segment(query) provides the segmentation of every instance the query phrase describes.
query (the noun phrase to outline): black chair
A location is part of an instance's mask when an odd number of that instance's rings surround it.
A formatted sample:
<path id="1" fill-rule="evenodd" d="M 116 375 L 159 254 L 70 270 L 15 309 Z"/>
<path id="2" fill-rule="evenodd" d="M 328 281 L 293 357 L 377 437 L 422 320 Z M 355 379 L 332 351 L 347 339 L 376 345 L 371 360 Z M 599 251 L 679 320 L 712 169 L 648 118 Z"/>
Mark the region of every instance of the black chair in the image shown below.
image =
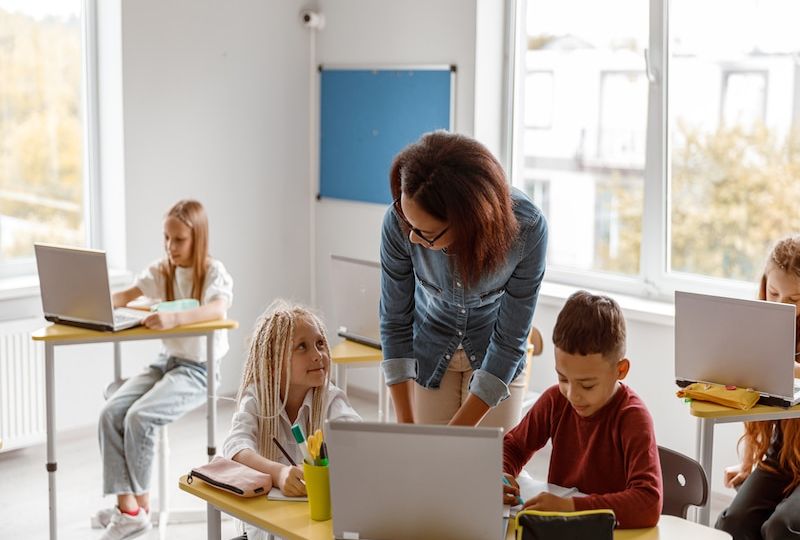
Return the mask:
<path id="1" fill-rule="evenodd" d="M 707 502 L 709 486 L 705 473 L 698 462 L 680 453 L 664 447 L 658 447 L 663 479 L 663 489 L 664 493 L 662 514 L 686 518 L 689 506 L 703 507 Z"/>

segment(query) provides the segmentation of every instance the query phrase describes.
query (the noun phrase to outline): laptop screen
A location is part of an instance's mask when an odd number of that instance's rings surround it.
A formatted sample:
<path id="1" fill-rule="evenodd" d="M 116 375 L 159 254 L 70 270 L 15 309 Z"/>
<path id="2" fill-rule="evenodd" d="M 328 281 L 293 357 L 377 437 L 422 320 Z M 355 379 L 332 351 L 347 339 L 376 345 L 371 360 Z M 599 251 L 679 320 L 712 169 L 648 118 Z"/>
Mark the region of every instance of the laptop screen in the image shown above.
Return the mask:
<path id="1" fill-rule="evenodd" d="M 331 255 L 331 287 L 333 298 L 334 314 L 337 328 L 344 327 L 348 333 L 356 338 L 360 337 L 380 344 L 379 317 L 379 307 L 381 284 L 381 273 L 380 264 L 376 262 Z"/>
<path id="2" fill-rule="evenodd" d="M 502 429 L 397 424 L 329 422 L 327 426 L 330 460 L 330 480 L 335 538 L 355 537 L 377 539 L 457 538 L 464 540 L 489 540 L 504 537 L 501 473 L 502 467 Z"/>

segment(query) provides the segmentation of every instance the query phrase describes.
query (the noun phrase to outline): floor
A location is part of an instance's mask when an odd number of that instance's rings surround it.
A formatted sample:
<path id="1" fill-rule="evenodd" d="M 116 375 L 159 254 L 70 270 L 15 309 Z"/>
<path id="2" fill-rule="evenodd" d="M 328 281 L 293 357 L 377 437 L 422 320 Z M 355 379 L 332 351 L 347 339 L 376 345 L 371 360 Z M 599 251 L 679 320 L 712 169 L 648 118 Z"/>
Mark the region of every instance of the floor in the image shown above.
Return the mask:
<path id="1" fill-rule="evenodd" d="M 101 497 L 101 467 L 95 427 L 63 433 L 58 439 L 58 527 L 60 539 L 90 540 L 99 538 L 101 531 L 90 529 L 90 517 L 97 509 L 113 505 L 113 499 Z M 44 466 L 46 453 L 44 443 L 34 447 L 0 454 L 0 538 L 25 538 L 46 539 L 48 535 L 48 483 Z M 205 412 L 202 407 L 170 426 L 170 474 L 176 477 L 187 473 L 192 467 L 205 462 Z M 204 523 L 172 524 L 166 529 L 169 540 L 196 540 L 206 537 L 206 527 Z M 171 508 L 204 510 L 205 506 L 198 499 L 180 491 L 175 481 L 169 495 Z M 377 421 L 377 400 L 372 396 L 351 395 L 351 402 L 366 421 Z M 231 401 L 220 401 L 218 408 L 217 439 L 219 446 L 227 433 L 234 405 Z M 550 455 L 549 446 L 538 453 L 526 468 L 534 477 L 545 478 Z M 716 495 L 712 501 L 712 522 L 728 501 Z M 230 519 L 223 521 L 223 540 L 236 536 L 234 522 Z M 156 529 L 141 538 L 147 540 L 160 538 Z"/>

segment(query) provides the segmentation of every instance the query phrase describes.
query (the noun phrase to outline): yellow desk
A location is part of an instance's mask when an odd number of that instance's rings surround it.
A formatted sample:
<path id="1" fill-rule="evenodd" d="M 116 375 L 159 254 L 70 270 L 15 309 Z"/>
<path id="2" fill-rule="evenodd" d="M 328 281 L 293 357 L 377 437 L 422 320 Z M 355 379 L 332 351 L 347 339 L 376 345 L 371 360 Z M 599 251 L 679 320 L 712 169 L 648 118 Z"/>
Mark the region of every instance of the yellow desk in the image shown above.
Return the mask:
<path id="1" fill-rule="evenodd" d="M 56 455 L 54 354 L 55 346 L 108 342 L 114 344 L 114 381 L 121 380 L 121 342 L 126 341 L 157 339 L 165 337 L 186 337 L 205 336 L 207 353 L 207 450 L 209 459 L 216 454 L 215 441 L 216 403 L 213 381 L 216 377 L 216 365 L 214 361 L 213 340 L 213 331 L 234 329 L 238 327 L 238 322 L 231 320 L 218 320 L 183 326 L 161 331 L 151 330 L 142 326 L 118 332 L 103 332 L 65 325 L 53 324 L 43 327 L 32 334 L 32 340 L 45 343 L 45 384 L 47 451 L 46 468 L 48 472 L 49 502 L 49 538 L 53 540 L 57 539 L 56 472 L 57 468 Z M 210 505 L 207 516 L 211 521 L 212 513 Z"/>
<path id="2" fill-rule="evenodd" d="M 186 476 L 182 476 L 179 481 L 179 488 L 206 501 L 218 514 L 220 510 L 237 518 L 289 540 L 331 540 L 333 536 L 332 520 L 317 522 L 310 519 L 307 503 L 300 502 L 270 501 L 265 497 L 243 498 L 222 491 L 206 484 L 198 478 L 194 478 L 192 484 L 186 483 Z M 727 533 L 719 531 L 673 516 L 662 516 L 657 527 L 642 529 L 616 530 L 614 534 L 614 540 L 663 540 L 667 539 L 684 540 L 723 540 L 732 538 Z M 213 528 L 209 519 L 208 540 L 220 540 L 221 532 L 218 515 Z M 514 540 L 513 525 L 509 525 L 506 540 Z"/>
<path id="3" fill-rule="evenodd" d="M 710 487 L 711 483 L 713 462 L 713 444 L 714 428 L 715 424 L 751 421 L 780 420 L 800 417 L 800 405 L 786 409 L 781 407 L 758 405 L 747 411 L 739 410 L 708 402 L 693 400 L 690 405 L 690 414 L 697 418 L 696 457 L 705 472 Z M 707 504 L 697 510 L 697 519 L 699 523 L 709 525 L 710 515 L 710 499 Z"/>
<path id="4" fill-rule="evenodd" d="M 388 420 L 389 412 L 389 394 L 386 387 L 380 363 L 382 359 L 382 352 L 374 348 L 351 341 L 345 340 L 331 348 L 331 360 L 334 366 L 334 383 L 347 394 L 347 369 L 354 367 L 369 367 L 377 365 L 379 374 L 378 385 L 378 421 L 382 422 Z"/>

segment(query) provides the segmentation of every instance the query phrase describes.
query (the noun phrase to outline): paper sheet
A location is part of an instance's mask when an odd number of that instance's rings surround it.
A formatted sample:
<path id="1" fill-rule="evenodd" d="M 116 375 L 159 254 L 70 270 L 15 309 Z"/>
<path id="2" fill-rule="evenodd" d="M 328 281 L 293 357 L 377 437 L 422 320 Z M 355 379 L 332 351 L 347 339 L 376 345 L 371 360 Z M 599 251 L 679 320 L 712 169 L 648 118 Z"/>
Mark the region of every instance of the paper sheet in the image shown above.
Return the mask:
<path id="1" fill-rule="evenodd" d="M 268 500 L 275 500 L 288 501 L 301 502 L 308 501 L 307 496 L 297 497 L 291 497 L 284 495 L 278 487 L 273 487 L 267 495 Z"/>

